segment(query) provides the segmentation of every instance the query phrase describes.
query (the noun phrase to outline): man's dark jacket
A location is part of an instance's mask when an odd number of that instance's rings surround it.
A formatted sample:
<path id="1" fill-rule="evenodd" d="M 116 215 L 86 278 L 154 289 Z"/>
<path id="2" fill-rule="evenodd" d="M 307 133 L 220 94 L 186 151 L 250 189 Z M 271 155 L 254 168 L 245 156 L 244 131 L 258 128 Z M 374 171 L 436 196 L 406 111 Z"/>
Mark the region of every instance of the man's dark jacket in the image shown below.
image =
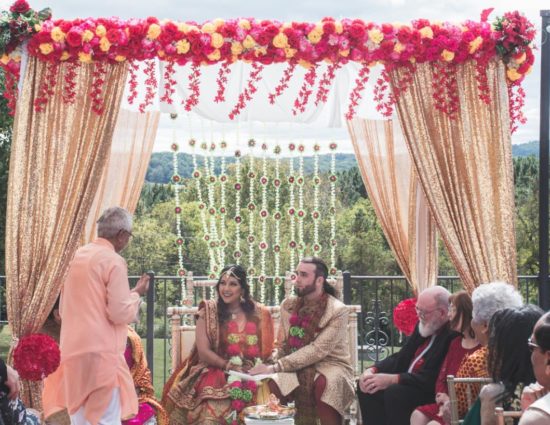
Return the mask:
<path id="1" fill-rule="evenodd" d="M 424 356 L 424 362 L 418 371 L 411 373 L 407 372 L 410 365 L 414 359 L 418 347 L 431 338 L 425 338 L 420 335 L 417 325 L 413 333 L 408 339 L 400 351 L 385 359 L 375 364 L 378 373 L 382 373 L 399 374 L 399 384 L 408 386 L 417 387 L 419 390 L 430 393 L 435 391 L 435 383 L 437 378 L 443 361 L 447 353 L 450 341 L 460 334 L 450 330 L 448 324 L 438 331 L 432 346 Z"/>

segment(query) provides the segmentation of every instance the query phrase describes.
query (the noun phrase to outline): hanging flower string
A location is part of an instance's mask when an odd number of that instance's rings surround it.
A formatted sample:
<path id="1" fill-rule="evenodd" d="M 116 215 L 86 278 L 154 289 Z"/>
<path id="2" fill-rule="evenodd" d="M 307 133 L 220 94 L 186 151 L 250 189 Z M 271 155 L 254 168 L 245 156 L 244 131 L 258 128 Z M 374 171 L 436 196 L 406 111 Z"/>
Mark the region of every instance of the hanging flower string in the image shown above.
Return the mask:
<path id="1" fill-rule="evenodd" d="M 311 216 L 313 220 L 313 240 L 312 249 L 315 256 L 318 256 L 322 250 L 322 248 L 319 242 L 319 227 L 321 215 L 320 213 L 319 196 L 319 189 L 321 181 L 319 174 L 319 157 L 320 145 L 315 142 L 314 149 L 314 163 L 313 184 L 314 188 L 313 195 L 313 201 L 314 207 Z"/>
<path id="2" fill-rule="evenodd" d="M 258 246 L 260 251 L 260 274 L 258 278 L 260 286 L 260 302 L 264 305 L 266 301 L 265 297 L 267 272 L 266 274 L 266 254 L 269 247 L 267 236 L 267 221 L 269 216 L 267 192 L 267 189 L 269 181 L 267 169 L 267 151 L 268 147 L 266 143 L 262 143 L 261 150 L 262 148 L 262 175 L 260 178 L 260 183 L 262 191 L 262 200 L 260 213 L 261 227 L 261 239 Z"/>
<path id="3" fill-rule="evenodd" d="M 323 74 L 319 83 L 318 90 L 316 96 L 315 102 L 315 106 L 317 106 L 321 103 L 326 103 L 330 89 L 336 76 L 336 71 L 342 66 L 341 63 L 335 63 L 328 65 L 326 70 Z"/>
<path id="4" fill-rule="evenodd" d="M 299 172 L 298 176 L 296 180 L 298 187 L 298 209 L 297 213 L 298 219 L 298 247 L 299 261 L 303 258 L 306 250 L 304 234 L 304 219 L 306 215 L 306 212 L 304 208 L 304 187 L 305 183 L 304 170 L 304 155 L 305 147 L 302 143 L 298 146 L 299 156 Z"/>
<path id="5" fill-rule="evenodd" d="M 173 61 L 168 61 L 164 69 L 163 77 L 164 83 L 163 87 L 164 91 L 160 99 L 161 101 L 171 105 L 173 104 L 173 97 L 175 90 L 176 80 L 174 79 L 175 69 L 175 65 Z"/>
<path id="6" fill-rule="evenodd" d="M 304 78 L 304 81 L 301 87 L 297 97 L 294 102 L 294 106 L 292 110 L 293 115 L 297 115 L 299 113 L 304 113 L 311 94 L 312 94 L 314 85 L 315 85 L 317 65 L 312 65 L 308 70 Z"/>
<path id="7" fill-rule="evenodd" d="M 200 91 L 200 79 L 201 73 L 199 65 L 194 63 L 191 68 L 191 72 L 189 76 L 188 75 L 189 83 L 188 88 L 190 92 L 189 96 L 181 103 L 184 105 L 184 109 L 189 112 L 197 105 L 199 101 Z"/>
<path id="8" fill-rule="evenodd" d="M 145 112 L 146 108 L 152 104 L 155 97 L 156 91 L 158 84 L 156 77 L 155 71 L 156 67 L 156 62 L 153 60 L 148 60 L 145 67 L 144 73 L 146 77 L 145 84 L 146 91 L 145 92 L 145 98 L 143 102 L 138 106 L 141 113 Z"/>
<path id="9" fill-rule="evenodd" d="M 374 96 L 374 100 L 376 104 L 376 108 L 383 116 L 387 117 L 391 117 L 393 110 L 393 106 L 395 103 L 395 99 L 391 91 L 390 83 L 390 79 L 388 69 L 384 67 L 382 70 L 380 75 L 377 79 L 373 90 Z"/>
<path id="10" fill-rule="evenodd" d="M 234 219 L 235 223 L 235 249 L 233 255 L 236 263 L 240 265 L 242 254 L 240 246 L 241 240 L 241 234 L 240 227 L 242 222 L 241 209 L 241 193 L 242 189 L 241 174 L 241 153 L 238 149 L 234 154 L 235 156 L 235 215 Z"/>
<path id="11" fill-rule="evenodd" d="M 226 158 L 225 153 L 227 146 L 227 144 L 223 139 L 220 144 L 221 150 L 222 151 L 221 160 L 219 180 L 220 184 L 220 206 L 219 210 L 220 224 L 220 232 L 219 249 L 220 265 L 225 265 L 225 250 L 227 246 L 226 230 L 226 217 L 227 213 L 226 196 L 226 187 L 228 179 L 226 171 Z"/>
<path id="12" fill-rule="evenodd" d="M 179 145 L 175 142 L 176 138 L 174 129 L 173 134 L 173 142 L 171 146 L 173 163 L 173 175 L 171 180 L 174 190 L 175 211 L 176 221 L 176 244 L 178 256 L 178 266 L 177 275 L 180 279 L 180 293 L 182 305 L 188 305 L 186 282 L 187 272 L 183 263 L 183 247 L 184 241 L 182 231 L 181 221 L 182 211 L 180 195 L 179 193 L 182 185 L 182 180 L 178 170 L 178 159 Z M 175 119 L 178 115 L 171 115 L 171 119 Z"/>
<path id="13" fill-rule="evenodd" d="M 275 88 L 274 92 L 268 94 L 270 104 L 275 104 L 276 98 L 282 95 L 284 91 L 288 88 L 289 83 L 294 73 L 297 63 L 292 61 L 284 71 L 283 76 L 280 80 L 278 85 Z"/>
<path id="14" fill-rule="evenodd" d="M 93 72 L 92 89 L 90 95 L 92 103 L 92 107 L 91 108 L 96 114 L 101 115 L 103 111 L 104 106 L 103 101 L 104 101 L 103 96 L 104 96 L 103 89 L 105 84 L 106 78 L 107 73 L 106 64 L 101 62 L 96 62 L 94 68 Z"/>
<path id="15" fill-rule="evenodd" d="M 248 245 L 248 252 L 249 262 L 248 275 L 250 286 L 250 291 L 253 295 L 254 291 L 253 278 L 256 274 L 254 266 L 255 256 L 255 212 L 256 208 L 255 199 L 255 182 L 256 176 L 255 169 L 254 152 L 253 152 L 256 142 L 253 138 L 248 141 L 249 150 L 249 171 L 248 173 L 249 189 L 248 218 L 249 230 L 247 239 Z"/>
<path id="16" fill-rule="evenodd" d="M 256 85 L 262 78 L 261 73 L 264 67 L 263 65 L 253 62 L 251 71 L 245 88 L 243 92 L 239 95 L 237 103 L 231 111 L 228 116 L 232 121 L 245 107 L 247 102 L 252 100 L 252 96 L 256 93 L 257 89 Z"/>
<path id="17" fill-rule="evenodd" d="M 224 62 L 220 67 L 216 81 L 217 87 L 217 92 L 214 101 L 217 103 L 221 102 L 225 102 L 225 94 L 226 86 L 228 82 L 228 75 L 231 73 L 230 64 L 229 62 Z"/>
<path id="18" fill-rule="evenodd" d="M 54 93 L 56 84 L 58 70 L 59 68 L 53 64 L 47 64 L 45 73 L 42 77 L 39 87 L 37 95 L 34 101 L 34 108 L 36 112 L 40 112 L 44 110 L 49 100 Z M 95 74 L 93 80 L 95 83 Z M 92 96 L 93 89 L 90 94 Z"/>
<path id="19" fill-rule="evenodd" d="M 281 249 L 280 240 L 280 222 L 282 218 L 280 207 L 280 188 L 282 182 L 280 178 L 280 158 L 281 148 L 278 144 L 274 149 L 275 159 L 275 174 L 273 184 L 275 188 L 275 210 L 273 216 L 275 224 L 274 244 L 273 248 L 274 258 L 274 302 L 276 305 L 279 301 L 280 293 L 280 287 L 282 283 L 282 279 L 280 276 L 280 253 Z"/>
<path id="20" fill-rule="evenodd" d="M 214 191 L 217 178 L 214 173 L 214 165 L 213 167 L 214 158 L 212 153 L 215 149 L 215 145 L 212 141 L 209 147 L 204 144 L 205 148 L 204 163 L 205 176 L 207 187 L 207 191 L 209 223 L 209 232 L 210 238 L 208 242 L 210 250 L 212 254 L 209 277 L 211 279 L 215 278 L 219 269 L 220 260 L 218 256 L 218 235 L 216 223 L 216 213 Z"/>
<path id="21" fill-rule="evenodd" d="M 129 76 L 130 76 L 128 84 L 129 90 L 129 95 L 127 100 L 130 105 L 134 105 L 133 104 L 138 95 L 138 88 L 137 75 L 139 68 L 139 64 L 135 61 L 131 61 L 129 65 Z"/>
<path id="22" fill-rule="evenodd" d="M 288 213 L 290 224 L 290 240 L 288 245 L 289 247 L 289 270 L 295 270 L 296 260 L 296 250 L 297 246 L 296 239 L 296 231 L 295 188 L 296 178 L 294 175 L 295 170 L 294 167 L 294 156 L 289 156 L 289 175 L 288 179 L 289 191 L 289 206 Z M 292 155 L 296 148 L 294 143 L 289 143 L 289 149 Z"/>
<path id="23" fill-rule="evenodd" d="M 359 72 L 358 76 L 355 81 L 355 85 L 350 95 L 350 101 L 346 115 L 346 120 L 351 120 L 355 114 L 355 111 L 359 103 L 359 101 L 362 97 L 361 93 L 365 88 L 369 78 L 370 74 L 370 70 L 369 66 L 365 62 Z"/>
<path id="24" fill-rule="evenodd" d="M 331 158 L 330 175 L 329 179 L 330 183 L 330 207 L 329 211 L 330 223 L 330 266 L 329 275 L 335 276 L 337 271 L 336 266 L 336 249 L 337 245 L 336 234 L 336 184 L 337 180 L 336 171 L 336 156 L 337 144 L 333 142 L 329 146 L 331 153 Z"/>
<path id="25" fill-rule="evenodd" d="M 73 104 L 75 100 L 76 94 L 76 81 L 77 74 L 76 70 L 79 68 L 79 64 L 76 62 L 68 63 L 64 76 L 63 90 L 62 93 L 63 102 L 67 104 Z"/>

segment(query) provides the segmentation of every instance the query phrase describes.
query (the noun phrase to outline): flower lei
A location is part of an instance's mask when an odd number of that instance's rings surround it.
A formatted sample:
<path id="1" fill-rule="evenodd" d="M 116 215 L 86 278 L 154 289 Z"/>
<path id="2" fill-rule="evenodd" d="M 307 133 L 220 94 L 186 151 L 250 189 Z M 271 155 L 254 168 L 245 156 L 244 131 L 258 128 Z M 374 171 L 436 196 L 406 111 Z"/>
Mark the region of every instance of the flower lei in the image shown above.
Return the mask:
<path id="1" fill-rule="evenodd" d="M 310 325 L 312 317 L 308 315 L 301 317 L 295 312 L 290 317 L 289 321 L 291 325 L 289 332 L 288 344 L 292 353 L 297 350 L 304 346 L 304 339 L 306 335 L 306 328 Z"/>
<path id="2" fill-rule="evenodd" d="M 244 339 L 245 345 L 244 351 L 240 348 L 241 336 L 238 332 L 238 324 L 234 321 L 230 321 L 227 326 L 228 332 L 226 353 L 230 356 L 229 363 L 236 366 L 243 366 L 243 358 L 253 360 L 255 365 L 261 362 L 259 344 L 258 346 L 257 325 L 253 322 L 247 322 L 244 329 L 245 335 Z M 226 423 L 232 425 L 239 425 L 238 418 L 239 414 L 247 405 L 253 401 L 258 387 L 254 381 L 242 381 L 239 377 L 229 376 L 228 381 L 230 388 L 229 393 L 231 400 L 231 405 L 232 411 L 226 418 Z"/>

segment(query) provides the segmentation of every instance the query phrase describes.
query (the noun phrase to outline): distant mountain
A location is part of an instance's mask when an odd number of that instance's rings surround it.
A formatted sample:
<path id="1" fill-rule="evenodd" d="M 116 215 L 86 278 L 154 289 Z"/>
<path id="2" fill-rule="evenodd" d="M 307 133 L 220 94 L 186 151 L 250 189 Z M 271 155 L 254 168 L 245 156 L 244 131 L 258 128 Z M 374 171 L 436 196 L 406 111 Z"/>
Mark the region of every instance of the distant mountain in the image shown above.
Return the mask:
<path id="1" fill-rule="evenodd" d="M 154 152 L 151 158 L 146 176 L 146 181 L 152 183 L 168 183 L 174 173 L 173 162 L 173 154 L 170 152 Z M 191 177 L 193 170 L 193 162 L 192 155 L 184 153 L 178 153 L 178 174 L 185 179 Z M 344 171 L 356 166 L 357 164 L 354 154 L 336 154 L 336 171 Z M 319 168 L 320 172 L 326 172 L 330 170 L 331 155 L 327 154 L 325 155 L 319 155 Z M 312 174 L 314 167 L 313 157 L 304 157 L 304 170 L 305 174 Z M 204 166 L 204 157 L 197 155 L 197 162 L 200 168 Z M 220 158 L 216 158 L 215 165 L 215 172 L 218 173 L 220 168 Z M 225 162 L 229 165 L 235 162 L 234 157 L 227 157 Z M 283 160 L 287 158 L 280 158 Z"/>
<path id="2" fill-rule="evenodd" d="M 146 176 L 146 181 L 152 183 L 168 183 L 173 175 L 173 157 L 171 152 L 153 152 Z M 539 153 L 539 141 L 531 141 L 526 143 L 512 145 L 512 153 L 513 157 L 523 157 L 533 155 L 538 157 Z M 190 178 L 193 171 L 193 166 L 192 155 L 184 153 L 178 153 L 178 174 L 184 178 Z M 357 162 L 355 158 L 354 154 L 341 153 L 336 155 L 336 167 L 337 171 L 344 171 L 357 166 Z M 320 172 L 327 172 L 330 168 L 330 155 L 319 155 L 319 166 Z M 313 172 L 313 157 L 304 157 L 304 170 L 307 175 Z M 204 157 L 197 155 L 197 163 L 202 167 L 204 163 Z M 226 158 L 227 165 L 235 162 L 233 156 Z M 219 172 L 220 162 L 219 157 L 216 160 L 216 172 Z"/>
<path id="3" fill-rule="evenodd" d="M 529 142 L 520 144 L 516 144 L 512 145 L 512 153 L 513 157 L 517 157 L 534 156 L 539 157 L 539 141 L 531 141 Z"/>

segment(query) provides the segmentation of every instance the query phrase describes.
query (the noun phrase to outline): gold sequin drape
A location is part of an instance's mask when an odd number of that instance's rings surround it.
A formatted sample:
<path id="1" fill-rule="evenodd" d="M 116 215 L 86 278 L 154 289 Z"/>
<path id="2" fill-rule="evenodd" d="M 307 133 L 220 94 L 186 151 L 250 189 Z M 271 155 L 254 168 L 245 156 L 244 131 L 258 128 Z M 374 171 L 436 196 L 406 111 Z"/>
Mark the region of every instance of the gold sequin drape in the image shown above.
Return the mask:
<path id="1" fill-rule="evenodd" d="M 347 122 L 349 132 L 364 183 L 382 229 L 400 267 L 415 293 L 435 284 L 437 280 L 437 248 L 435 227 L 409 155 L 399 123 L 388 120 L 366 120 L 359 117 Z"/>
<path id="2" fill-rule="evenodd" d="M 127 72 L 126 64 L 106 65 L 104 89 L 104 112 L 100 116 L 93 112 L 89 93 L 92 88 L 94 64 L 81 65 L 76 70 L 76 97 L 73 105 L 62 102 L 64 79 L 68 65 L 62 63 L 56 78 L 55 90 L 43 112 L 35 112 L 34 105 L 42 80 L 47 73 L 47 64 L 30 57 L 16 113 L 11 151 L 7 206 L 6 247 L 7 300 L 8 316 L 14 339 L 40 331 L 55 301 L 69 263 L 76 249 L 104 167 L 119 109 Z M 40 409 L 40 384 L 24 382 L 22 395 L 28 406 Z"/>
<path id="3" fill-rule="evenodd" d="M 96 195 L 86 222 L 84 237 L 84 244 L 91 241 L 97 236 L 96 222 L 105 209 L 114 206 L 123 207 L 133 214 L 137 206 L 143 185 L 157 131 L 160 115 L 160 111 L 140 112 L 121 109 L 114 130 L 108 163 L 105 167 Z"/>
<path id="4" fill-rule="evenodd" d="M 459 106 L 457 116 L 455 120 L 435 109 L 432 95 L 433 65 L 429 63 L 418 64 L 411 86 L 400 96 L 397 105 L 398 114 L 410 152 L 438 229 L 465 288 L 470 291 L 481 283 L 497 280 L 502 280 L 516 285 L 516 266 L 513 177 L 508 100 L 504 65 L 500 62 L 491 62 L 487 68 L 487 73 L 491 103 L 486 105 L 479 97 L 476 78 L 475 64 L 471 61 L 456 67 Z M 397 69 L 390 72 L 393 85 L 402 76 L 403 70 Z"/>

